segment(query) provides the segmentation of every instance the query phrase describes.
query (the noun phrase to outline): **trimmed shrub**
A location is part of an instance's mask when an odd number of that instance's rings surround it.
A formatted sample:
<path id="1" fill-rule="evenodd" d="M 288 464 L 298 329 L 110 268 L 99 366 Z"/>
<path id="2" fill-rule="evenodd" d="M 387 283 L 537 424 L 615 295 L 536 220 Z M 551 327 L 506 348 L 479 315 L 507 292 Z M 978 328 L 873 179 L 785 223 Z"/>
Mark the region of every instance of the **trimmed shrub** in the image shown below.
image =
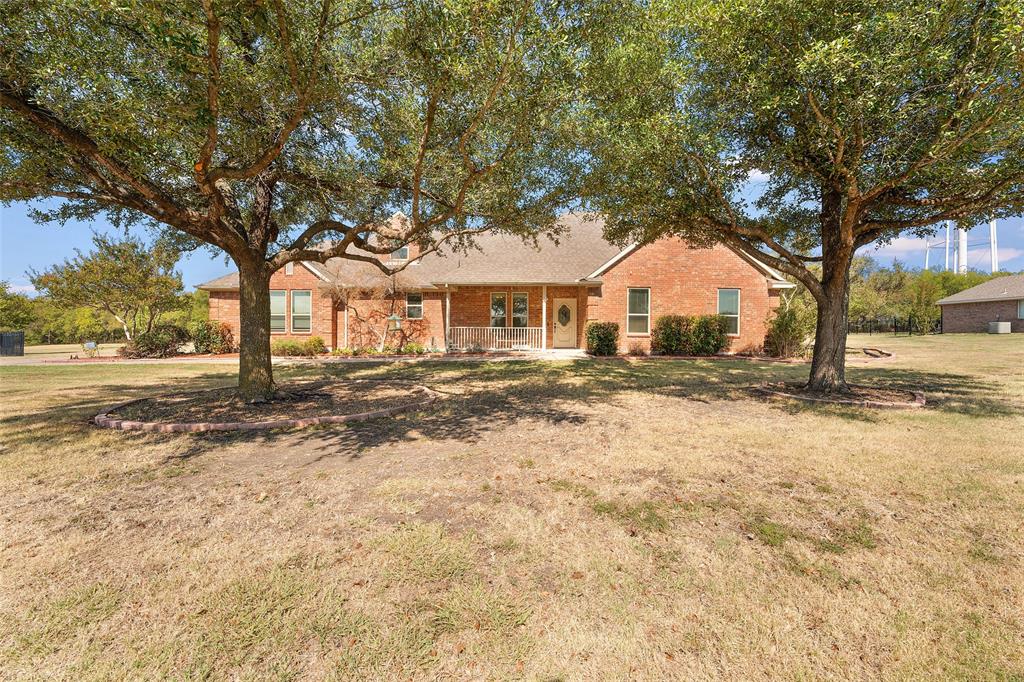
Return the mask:
<path id="1" fill-rule="evenodd" d="M 401 354 L 414 355 L 420 355 L 425 353 L 426 351 L 425 347 L 421 344 L 416 342 L 406 342 L 400 349 Z"/>
<path id="2" fill-rule="evenodd" d="M 194 352 L 200 354 L 206 354 L 210 353 L 217 354 L 231 353 L 235 349 L 233 336 L 231 328 L 227 323 L 208 320 L 198 320 L 190 326 L 190 336 L 194 346 Z"/>
<path id="3" fill-rule="evenodd" d="M 585 332 L 586 348 L 587 353 L 596 356 L 609 356 L 616 355 L 618 351 L 619 325 L 613 322 L 595 322 L 587 323 Z"/>
<path id="4" fill-rule="evenodd" d="M 143 358 L 163 358 L 172 356 L 176 354 L 180 345 L 188 339 L 189 335 L 186 329 L 173 325 L 165 325 L 154 328 L 148 332 L 141 333 L 121 347 L 118 352 L 121 357 L 132 359 Z"/>
<path id="5" fill-rule="evenodd" d="M 314 336 L 304 341 L 288 340 L 280 340 L 274 341 L 271 345 L 271 352 L 273 356 L 290 357 L 310 357 L 321 354 L 326 353 L 326 347 L 322 338 Z"/>
<path id="6" fill-rule="evenodd" d="M 716 315 L 690 316 L 675 315 L 666 315 L 657 319 L 652 330 L 651 344 L 653 353 L 668 355 L 681 355 L 710 356 L 723 352 L 728 345 L 727 324 L 723 317 Z"/>

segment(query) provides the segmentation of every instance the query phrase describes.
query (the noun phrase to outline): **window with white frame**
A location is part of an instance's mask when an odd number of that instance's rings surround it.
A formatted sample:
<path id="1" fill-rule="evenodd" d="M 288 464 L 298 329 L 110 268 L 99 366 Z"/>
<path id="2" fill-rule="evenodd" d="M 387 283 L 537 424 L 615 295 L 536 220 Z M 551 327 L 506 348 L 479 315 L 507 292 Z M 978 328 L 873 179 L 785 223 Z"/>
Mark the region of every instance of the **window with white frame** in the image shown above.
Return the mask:
<path id="1" fill-rule="evenodd" d="M 528 293 L 512 293 L 512 327 L 524 328 L 528 326 Z"/>
<path id="2" fill-rule="evenodd" d="M 404 245 L 394 250 L 390 255 L 390 259 L 394 261 L 403 261 L 408 260 L 409 256 L 409 245 Z"/>
<path id="3" fill-rule="evenodd" d="M 291 331 L 294 333 L 307 333 L 311 331 L 311 291 L 307 290 L 292 290 Z"/>
<path id="4" fill-rule="evenodd" d="M 629 288 L 627 300 L 627 334 L 649 334 L 650 326 L 650 288 Z"/>
<path id="5" fill-rule="evenodd" d="M 1024 299 L 1018 300 L 1018 319 L 1024 320 Z"/>
<path id="6" fill-rule="evenodd" d="M 718 306 L 717 311 L 719 315 L 725 318 L 727 334 L 735 336 L 739 334 L 740 289 L 718 289 Z"/>
<path id="7" fill-rule="evenodd" d="M 294 273 L 294 262 L 288 262 L 285 266 L 285 275 L 293 275 Z"/>
<path id="8" fill-rule="evenodd" d="M 490 327 L 507 327 L 507 297 L 505 293 L 492 293 L 490 299 Z"/>
<path id="9" fill-rule="evenodd" d="M 411 320 L 423 318 L 423 301 L 421 293 L 408 293 L 406 299 L 406 318 Z"/>
<path id="10" fill-rule="evenodd" d="M 286 291 L 282 290 L 270 290 L 270 329 L 271 333 L 286 333 Z"/>

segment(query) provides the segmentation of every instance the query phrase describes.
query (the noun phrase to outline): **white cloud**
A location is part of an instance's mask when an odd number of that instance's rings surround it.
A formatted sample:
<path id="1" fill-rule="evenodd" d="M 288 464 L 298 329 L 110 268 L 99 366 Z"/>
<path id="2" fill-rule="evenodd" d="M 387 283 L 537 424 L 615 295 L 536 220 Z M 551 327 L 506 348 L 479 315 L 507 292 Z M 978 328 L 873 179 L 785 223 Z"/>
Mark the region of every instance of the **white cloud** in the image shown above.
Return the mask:
<path id="1" fill-rule="evenodd" d="M 26 284 L 24 285 L 14 285 L 10 286 L 10 290 L 14 293 L 18 293 L 22 294 L 33 295 L 37 293 L 33 286 L 30 284 Z"/>
<path id="2" fill-rule="evenodd" d="M 1011 261 L 1015 261 L 1024 256 L 1024 249 L 1020 249 L 1009 247 L 999 247 L 998 252 L 999 260 L 1001 265 Z"/>
<path id="3" fill-rule="evenodd" d="M 755 183 L 762 183 L 766 182 L 770 179 L 770 175 L 758 169 L 754 169 L 749 172 L 747 178 L 748 182 Z"/>
<path id="4" fill-rule="evenodd" d="M 898 257 L 914 254 L 920 255 L 923 259 L 926 244 L 924 239 L 905 237 L 900 237 L 887 244 L 876 245 L 872 250 L 879 256 Z"/>

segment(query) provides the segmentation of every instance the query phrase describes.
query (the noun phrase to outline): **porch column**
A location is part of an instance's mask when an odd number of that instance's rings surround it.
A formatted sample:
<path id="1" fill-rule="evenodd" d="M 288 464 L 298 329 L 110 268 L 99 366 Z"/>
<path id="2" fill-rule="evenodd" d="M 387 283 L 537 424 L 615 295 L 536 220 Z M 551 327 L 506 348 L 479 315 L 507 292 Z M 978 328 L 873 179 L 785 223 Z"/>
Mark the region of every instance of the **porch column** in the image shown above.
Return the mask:
<path id="1" fill-rule="evenodd" d="M 542 350 L 546 350 L 547 322 L 547 285 L 543 285 L 542 288 Z"/>
<path id="2" fill-rule="evenodd" d="M 347 348 L 349 347 L 349 309 L 348 303 L 346 300 L 344 311 L 344 347 Z"/>
<path id="3" fill-rule="evenodd" d="M 445 312 L 444 315 L 444 332 L 445 338 L 444 342 L 446 353 L 448 349 L 450 341 L 450 288 L 446 284 Z"/>

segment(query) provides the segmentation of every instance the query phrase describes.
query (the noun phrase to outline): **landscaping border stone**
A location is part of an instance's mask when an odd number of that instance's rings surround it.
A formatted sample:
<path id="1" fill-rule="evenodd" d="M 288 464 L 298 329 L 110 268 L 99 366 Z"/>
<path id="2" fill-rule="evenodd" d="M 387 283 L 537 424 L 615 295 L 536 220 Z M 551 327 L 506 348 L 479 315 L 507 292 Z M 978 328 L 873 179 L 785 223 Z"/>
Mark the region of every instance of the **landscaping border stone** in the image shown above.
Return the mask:
<path id="1" fill-rule="evenodd" d="M 111 414 L 128 406 L 148 400 L 158 399 L 163 396 L 152 396 L 135 399 L 118 404 L 95 416 L 92 421 L 99 427 L 121 430 L 156 432 L 256 431 L 289 428 L 301 428 L 315 425 L 365 421 L 386 416 L 390 416 L 423 408 L 435 402 L 439 396 L 437 392 L 423 385 L 411 383 L 411 391 L 422 394 L 424 398 L 416 402 L 375 410 L 344 415 L 330 415 L 293 419 L 283 419 L 253 422 L 148 422 L 120 419 Z M 349 379 L 347 383 L 370 382 L 408 383 L 399 380 Z M 221 389 L 223 387 L 193 392 L 200 393 Z"/>
<path id="2" fill-rule="evenodd" d="M 754 389 L 755 391 L 768 396 L 781 397 L 807 402 L 841 405 L 855 407 L 864 407 L 888 409 L 916 409 L 926 406 L 926 398 L 923 392 L 909 390 L 905 391 L 913 395 L 913 399 L 905 402 L 889 402 L 873 400 L 862 400 L 846 398 L 830 398 L 802 395 L 772 388 L 767 384 Z"/>

